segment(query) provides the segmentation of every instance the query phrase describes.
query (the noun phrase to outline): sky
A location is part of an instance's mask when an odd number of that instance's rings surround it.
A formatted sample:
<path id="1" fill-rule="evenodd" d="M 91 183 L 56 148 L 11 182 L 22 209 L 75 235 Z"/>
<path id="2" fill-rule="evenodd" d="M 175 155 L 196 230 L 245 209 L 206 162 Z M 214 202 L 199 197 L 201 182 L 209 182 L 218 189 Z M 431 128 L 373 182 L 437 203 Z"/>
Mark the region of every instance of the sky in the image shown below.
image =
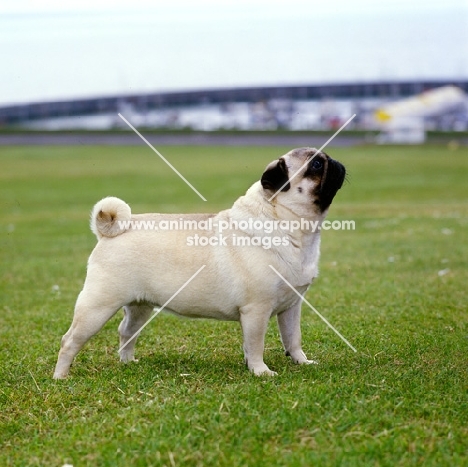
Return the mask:
<path id="1" fill-rule="evenodd" d="M 468 0 L 329 0 L 325 1 L 303 0 L 217 0 L 122 1 L 82 0 L 57 1 L 53 0 L 17 0 L 0 4 L 0 105 L 149 92 L 250 86 L 295 85 L 413 79 L 468 79 Z"/>

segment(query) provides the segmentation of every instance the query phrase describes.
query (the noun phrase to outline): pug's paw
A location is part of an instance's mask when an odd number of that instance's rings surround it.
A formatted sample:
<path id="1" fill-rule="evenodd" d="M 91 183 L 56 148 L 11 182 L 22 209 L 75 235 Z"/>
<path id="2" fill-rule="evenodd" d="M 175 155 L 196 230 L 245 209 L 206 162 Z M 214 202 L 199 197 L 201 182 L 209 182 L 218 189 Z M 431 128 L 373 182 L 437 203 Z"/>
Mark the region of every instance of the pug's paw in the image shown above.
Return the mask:
<path id="1" fill-rule="evenodd" d="M 286 352 L 286 355 L 291 357 L 293 363 L 298 364 L 304 364 L 308 365 L 313 364 L 317 365 L 318 363 L 317 361 L 313 360 L 309 360 L 305 354 L 301 349 L 300 351 L 294 352 Z"/>

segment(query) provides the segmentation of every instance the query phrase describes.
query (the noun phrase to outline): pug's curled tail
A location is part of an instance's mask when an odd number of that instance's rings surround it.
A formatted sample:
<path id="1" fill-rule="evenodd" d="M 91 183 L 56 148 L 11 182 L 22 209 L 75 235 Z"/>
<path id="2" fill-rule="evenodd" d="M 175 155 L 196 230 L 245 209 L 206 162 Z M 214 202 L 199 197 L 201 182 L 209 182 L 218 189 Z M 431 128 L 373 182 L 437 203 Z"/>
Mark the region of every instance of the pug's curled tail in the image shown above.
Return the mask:
<path id="1" fill-rule="evenodd" d="M 94 207 L 91 214 L 90 225 L 91 230 L 96 236 L 99 241 L 102 237 L 114 237 L 123 233 L 129 228 L 129 222 L 131 219 L 131 210 L 128 204 L 116 197 L 106 197 L 98 202 Z"/>

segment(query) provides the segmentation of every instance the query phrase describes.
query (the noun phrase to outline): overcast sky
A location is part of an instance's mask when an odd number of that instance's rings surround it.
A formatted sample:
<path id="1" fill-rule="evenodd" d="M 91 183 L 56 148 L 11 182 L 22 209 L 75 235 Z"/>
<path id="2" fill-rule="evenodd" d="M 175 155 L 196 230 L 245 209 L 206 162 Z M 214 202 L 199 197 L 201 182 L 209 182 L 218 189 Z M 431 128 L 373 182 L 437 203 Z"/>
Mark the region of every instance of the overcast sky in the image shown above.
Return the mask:
<path id="1" fill-rule="evenodd" d="M 114 1 L 89 0 L 49 1 L 14 0 L 0 5 L 0 104 L 168 90 L 240 86 L 302 84 L 399 79 L 468 79 L 468 0 L 364 0 L 290 1 L 256 0 L 216 1 L 212 0 Z"/>

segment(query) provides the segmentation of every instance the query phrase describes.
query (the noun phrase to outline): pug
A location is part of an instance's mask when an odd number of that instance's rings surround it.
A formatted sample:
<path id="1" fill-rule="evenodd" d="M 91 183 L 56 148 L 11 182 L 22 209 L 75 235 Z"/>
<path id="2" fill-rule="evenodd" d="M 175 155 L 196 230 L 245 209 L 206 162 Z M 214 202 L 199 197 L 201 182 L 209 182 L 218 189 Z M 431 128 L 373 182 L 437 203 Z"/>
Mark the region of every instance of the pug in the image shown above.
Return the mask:
<path id="1" fill-rule="evenodd" d="M 164 306 L 165 311 L 192 318 L 210 318 L 240 322 L 243 336 L 243 348 L 246 366 L 256 375 L 275 375 L 263 361 L 265 335 L 270 318 L 276 316 L 285 353 L 296 364 L 316 363 L 307 358 L 302 348 L 300 321 L 302 300 L 290 285 L 303 297 L 317 275 L 320 250 L 320 227 L 337 192 L 342 186 L 346 172 L 342 164 L 313 148 L 297 148 L 268 164 L 260 180 L 256 182 L 228 209 L 215 214 L 132 214 L 130 207 L 122 200 L 112 197 L 104 198 L 94 206 L 91 216 L 91 228 L 99 241 L 90 256 L 84 287 L 77 299 L 72 325 L 63 337 L 54 375 L 56 379 L 66 378 L 74 357 L 122 306 L 125 315 L 119 327 L 121 362 L 134 361 L 134 349 L 138 334 L 151 317 L 155 308 Z"/>

